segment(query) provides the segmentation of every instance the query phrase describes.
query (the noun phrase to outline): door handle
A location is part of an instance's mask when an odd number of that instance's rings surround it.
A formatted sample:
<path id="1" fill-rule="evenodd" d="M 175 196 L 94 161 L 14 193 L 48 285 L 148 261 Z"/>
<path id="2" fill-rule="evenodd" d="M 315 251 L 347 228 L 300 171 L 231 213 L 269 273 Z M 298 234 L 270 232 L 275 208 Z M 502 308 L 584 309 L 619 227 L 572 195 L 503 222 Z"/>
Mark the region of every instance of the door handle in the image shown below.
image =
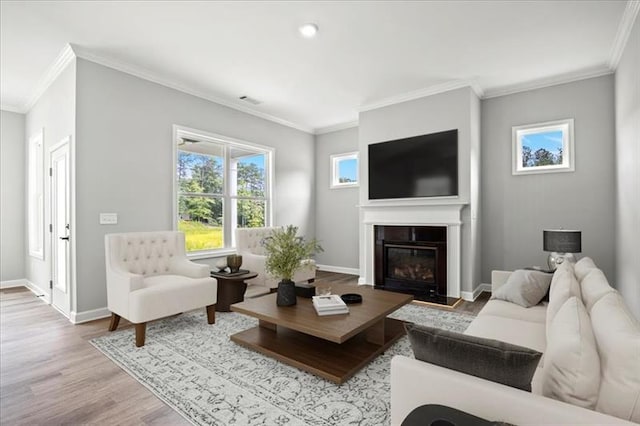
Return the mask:
<path id="1" fill-rule="evenodd" d="M 69 241 L 69 237 L 67 236 L 65 237 L 59 237 L 60 240 L 64 240 Z"/>

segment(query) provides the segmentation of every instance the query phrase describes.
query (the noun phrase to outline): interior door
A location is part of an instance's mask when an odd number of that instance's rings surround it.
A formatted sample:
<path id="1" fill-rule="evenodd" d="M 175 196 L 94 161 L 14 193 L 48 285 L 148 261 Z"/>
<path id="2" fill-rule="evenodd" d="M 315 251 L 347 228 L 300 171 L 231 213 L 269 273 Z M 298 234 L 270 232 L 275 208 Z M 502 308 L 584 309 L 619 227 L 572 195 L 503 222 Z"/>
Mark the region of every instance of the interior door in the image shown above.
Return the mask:
<path id="1" fill-rule="evenodd" d="M 53 147 L 50 152 L 51 202 L 51 274 L 51 304 L 69 318 L 71 301 L 70 260 L 70 167 L 70 139 L 67 138 L 59 144 Z"/>

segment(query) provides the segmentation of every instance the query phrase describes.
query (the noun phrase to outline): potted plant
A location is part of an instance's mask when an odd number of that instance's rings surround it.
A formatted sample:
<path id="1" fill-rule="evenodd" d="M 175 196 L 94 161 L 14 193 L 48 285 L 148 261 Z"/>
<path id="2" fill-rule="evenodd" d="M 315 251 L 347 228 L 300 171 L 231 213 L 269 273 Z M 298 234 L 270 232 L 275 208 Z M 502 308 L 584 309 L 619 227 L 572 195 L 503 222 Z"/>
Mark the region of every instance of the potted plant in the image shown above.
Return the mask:
<path id="1" fill-rule="evenodd" d="M 277 306 L 288 306 L 296 304 L 295 284 L 292 280 L 295 273 L 301 266 L 301 262 L 307 259 L 315 254 L 324 251 L 315 239 L 307 241 L 302 237 L 297 236 L 298 227 L 290 225 L 285 228 L 276 228 L 269 237 L 265 238 L 262 243 L 265 249 L 266 255 L 265 267 L 267 272 L 273 276 L 281 278 L 281 282 L 278 285 Z"/>

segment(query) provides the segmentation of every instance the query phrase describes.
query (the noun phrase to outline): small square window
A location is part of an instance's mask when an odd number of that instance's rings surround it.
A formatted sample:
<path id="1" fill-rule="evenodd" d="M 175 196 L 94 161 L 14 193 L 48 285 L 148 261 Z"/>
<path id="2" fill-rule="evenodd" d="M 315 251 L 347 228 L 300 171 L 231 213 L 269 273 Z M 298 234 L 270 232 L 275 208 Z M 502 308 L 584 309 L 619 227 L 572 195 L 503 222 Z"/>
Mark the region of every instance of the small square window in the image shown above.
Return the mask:
<path id="1" fill-rule="evenodd" d="M 557 121 L 512 127 L 512 142 L 513 158 L 512 175 L 542 173 L 565 172 L 575 171 L 574 158 L 574 138 L 573 133 L 574 119 Z"/>
<path id="2" fill-rule="evenodd" d="M 358 187 L 358 152 L 351 152 L 349 153 L 331 155 L 331 179 L 330 188 L 337 188 Z"/>

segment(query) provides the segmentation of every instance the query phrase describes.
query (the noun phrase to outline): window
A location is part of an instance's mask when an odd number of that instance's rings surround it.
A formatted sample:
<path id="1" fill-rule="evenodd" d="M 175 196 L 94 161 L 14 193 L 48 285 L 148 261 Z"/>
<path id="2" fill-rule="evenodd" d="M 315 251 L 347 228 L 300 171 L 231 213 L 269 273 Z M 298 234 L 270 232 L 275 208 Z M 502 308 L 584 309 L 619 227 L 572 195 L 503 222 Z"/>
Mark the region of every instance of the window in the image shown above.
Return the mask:
<path id="1" fill-rule="evenodd" d="M 512 171 L 513 175 L 524 174 L 558 172 L 567 172 L 574 171 L 574 152 L 573 119 L 564 120 L 513 127 L 512 132 L 513 160 Z"/>
<path id="2" fill-rule="evenodd" d="M 234 248 L 233 234 L 236 227 L 262 227 L 271 225 L 271 169 L 273 149 L 203 132 L 191 130 L 176 126 L 175 131 L 176 148 L 175 219 L 177 229 L 185 233 L 187 252 L 193 255 L 208 255 Z"/>
<path id="3" fill-rule="evenodd" d="M 349 153 L 331 155 L 331 180 L 330 187 L 335 188 L 358 187 L 358 152 L 351 152 Z"/>
<path id="4" fill-rule="evenodd" d="M 44 129 L 43 129 L 29 139 L 28 150 L 28 233 L 29 255 L 44 260 Z"/>

